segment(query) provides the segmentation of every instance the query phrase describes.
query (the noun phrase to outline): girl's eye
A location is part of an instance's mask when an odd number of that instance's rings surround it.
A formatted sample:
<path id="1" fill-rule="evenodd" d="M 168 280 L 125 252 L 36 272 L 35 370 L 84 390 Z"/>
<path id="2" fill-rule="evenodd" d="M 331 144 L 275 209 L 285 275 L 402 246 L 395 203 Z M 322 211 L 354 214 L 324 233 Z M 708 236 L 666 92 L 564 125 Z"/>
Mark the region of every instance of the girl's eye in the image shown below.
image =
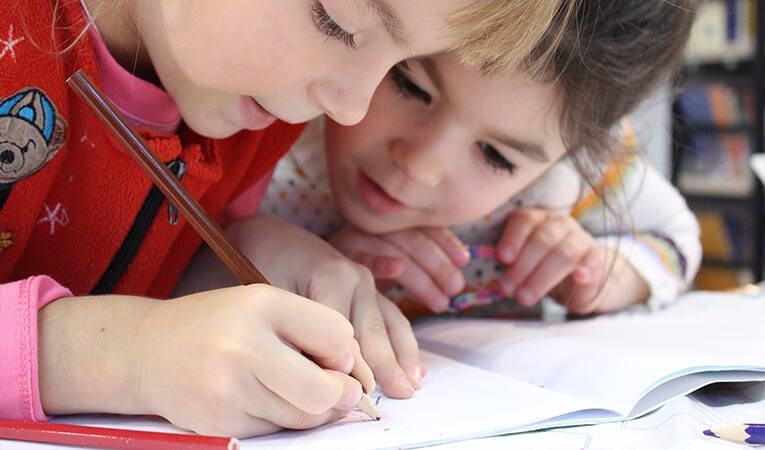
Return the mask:
<path id="1" fill-rule="evenodd" d="M 513 174 L 517 167 L 515 164 L 509 161 L 494 147 L 492 145 L 485 142 L 476 142 L 482 154 L 484 160 L 491 168 L 505 170 L 512 174 Z"/>
<path id="2" fill-rule="evenodd" d="M 406 98 L 414 98 L 426 104 L 431 104 L 432 98 L 430 94 L 421 88 L 408 77 L 398 66 L 394 66 L 390 71 L 391 78 L 396 88 L 401 95 Z"/>
<path id="3" fill-rule="evenodd" d="M 312 4 L 312 14 L 317 27 L 323 33 L 330 38 L 339 41 L 350 48 L 355 49 L 356 45 L 353 34 L 346 31 L 335 22 L 329 15 L 321 2 L 317 1 Z"/>

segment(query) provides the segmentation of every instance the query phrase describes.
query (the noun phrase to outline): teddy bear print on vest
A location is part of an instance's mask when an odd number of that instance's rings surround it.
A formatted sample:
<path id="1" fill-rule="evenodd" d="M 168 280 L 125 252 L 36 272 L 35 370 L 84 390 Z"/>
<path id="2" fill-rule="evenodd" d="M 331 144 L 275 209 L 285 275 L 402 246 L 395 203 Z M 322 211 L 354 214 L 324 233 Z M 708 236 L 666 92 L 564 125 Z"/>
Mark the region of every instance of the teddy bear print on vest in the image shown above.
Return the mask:
<path id="1" fill-rule="evenodd" d="M 3 207 L 15 183 L 34 174 L 46 165 L 65 143 L 66 121 L 57 111 L 54 105 L 43 91 L 36 88 L 26 87 L 0 103 L 0 210 Z"/>

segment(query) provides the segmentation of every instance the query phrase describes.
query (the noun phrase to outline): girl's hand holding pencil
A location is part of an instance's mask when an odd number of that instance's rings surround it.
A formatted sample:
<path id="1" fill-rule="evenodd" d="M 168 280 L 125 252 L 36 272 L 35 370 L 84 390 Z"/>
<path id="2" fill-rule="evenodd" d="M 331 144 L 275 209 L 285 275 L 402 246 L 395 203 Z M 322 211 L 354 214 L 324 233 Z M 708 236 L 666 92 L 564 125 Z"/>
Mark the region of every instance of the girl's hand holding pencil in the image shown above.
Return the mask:
<path id="1" fill-rule="evenodd" d="M 310 428 L 335 420 L 354 408 L 364 389 L 374 388 L 372 372 L 360 355 L 351 324 L 339 313 L 317 303 L 275 287 L 256 284 L 221 289 L 163 301 L 126 296 L 74 297 L 61 299 L 41 309 L 40 389 L 43 407 L 47 414 L 54 415 L 101 411 L 115 413 L 160 415 L 180 428 L 210 435 L 246 437 L 274 432 L 282 428 Z"/>
<path id="2" fill-rule="evenodd" d="M 354 328 L 364 359 L 373 370 L 375 379 L 387 396 L 395 398 L 410 398 L 420 386 L 425 370 L 420 361 L 417 344 L 408 321 L 394 304 L 376 290 L 374 278 L 365 267 L 351 261 L 327 243 L 304 229 L 270 216 L 259 216 L 237 220 L 227 226 L 226 231 L 253 263 L 260 267 L 272 284 L 310 299 L 336 310 L 349 319 Z M 221 280 L 228 284 L 235 284 L 235 280 L 210 251 L 199 254 L 189 267 L 180 283 L 186 293 L 211 288 L 211 280 Z M 280 235 L 280 239 L 259 239 L 259 237 Z M 299 257 L 291 250 L 299 248 Z"/>

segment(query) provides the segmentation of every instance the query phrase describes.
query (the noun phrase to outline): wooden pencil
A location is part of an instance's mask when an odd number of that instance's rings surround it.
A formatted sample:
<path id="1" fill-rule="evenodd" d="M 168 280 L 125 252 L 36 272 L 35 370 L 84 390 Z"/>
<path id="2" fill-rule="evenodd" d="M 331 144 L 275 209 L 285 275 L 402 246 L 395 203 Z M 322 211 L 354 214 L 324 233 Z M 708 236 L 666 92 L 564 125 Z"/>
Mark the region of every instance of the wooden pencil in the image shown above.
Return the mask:
<path id="1" fill-rule="evenodd" d="M 81 448 L 90 447 L 118 449 L 163 450 L 170 448 L 189 450 L 234 450 L 239 448 L 237 438 L 217 437 L 194 434 L 181 434 L 143 431 L 52 423 L 47 423 L 0 419 L 0 438 L 5 439 L 48 443 L 73 446 Z"/>
<path id="2" fill-rule="evenodd" d="M 144 170 L 163 193 L 178 209 L 224 263 L 244 285 L 256 283 L 271 284 L 266 278 L 250 261 L 173 174 L 152 150 L 124 117 L 84 72 L 80 69 L 68 79 L 67 83 L 84 102 L 89 105 L 99 119 L 118 139 L 137 163 Z M 357 407 L 375 421 L 380 419 L 380 414 L 367 394 L 363 393 Z"/>

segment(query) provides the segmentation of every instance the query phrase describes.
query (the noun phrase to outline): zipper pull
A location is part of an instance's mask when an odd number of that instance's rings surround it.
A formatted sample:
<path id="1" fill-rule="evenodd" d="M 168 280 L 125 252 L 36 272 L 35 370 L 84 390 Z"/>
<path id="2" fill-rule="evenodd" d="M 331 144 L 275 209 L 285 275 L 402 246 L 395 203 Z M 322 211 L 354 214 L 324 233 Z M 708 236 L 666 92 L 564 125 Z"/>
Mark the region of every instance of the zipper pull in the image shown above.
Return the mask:
<path id="1" fill-rule="evenodd" d="M 168 167 L 173 174 L 180 180 L 181 180 L 186 171 L 187 166 L 185 162 L 179 157 L 167 163 Z M 171 225 L 176 225 L 178 221 L 179 213 L 178 209 L 168 200 L 168 220 Z"/>

